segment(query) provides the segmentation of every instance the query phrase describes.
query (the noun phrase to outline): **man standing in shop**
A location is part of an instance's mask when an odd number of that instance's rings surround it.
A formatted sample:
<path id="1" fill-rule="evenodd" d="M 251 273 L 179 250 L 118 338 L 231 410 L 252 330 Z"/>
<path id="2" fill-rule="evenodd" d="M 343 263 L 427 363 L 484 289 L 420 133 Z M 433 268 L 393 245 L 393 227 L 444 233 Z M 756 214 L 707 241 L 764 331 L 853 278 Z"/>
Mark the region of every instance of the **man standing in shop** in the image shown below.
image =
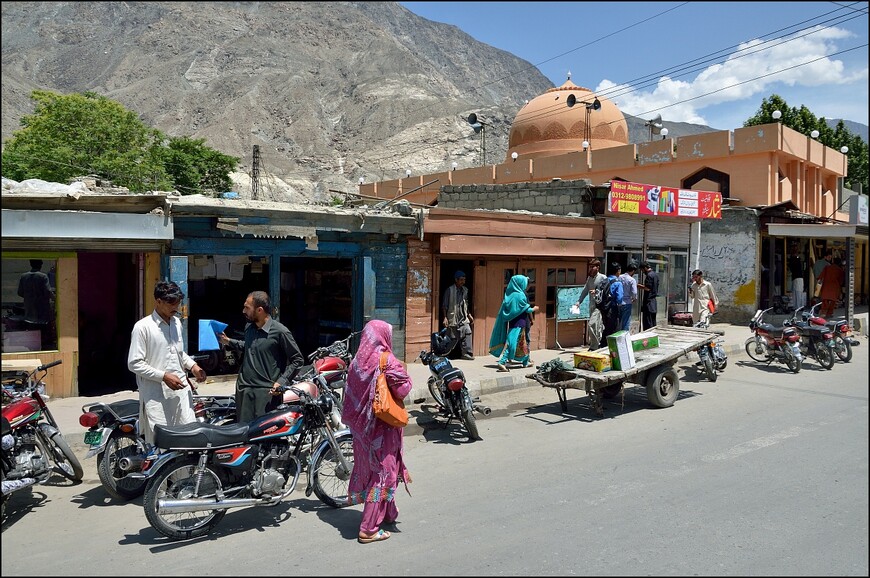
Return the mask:
<path id="1" fill-rule="evenodd" d="M 469 313 L 468 290 L 465 285 L 466 276 L 463 271 L 457 270 L 454 275 L 454 284 L 447 289 L 442 300 L 442 321 L 448 331 L 448 335 L 453 342 L 459 344 L 461 349 L 461 358 L 465 360 L 473 360 L 472 335 L 471 325 L 474 317 Z"/>
<path id="2" fill-rule="evenodd" d="M 657 305 L 657 299 L 659 288 L 659 279 L 657 274 L 648 262 L 645 261 L 641 263 L 640 267 L 645 276 L 644 284 L 638 284 L 638 288 L 644 291 L 641 307 L 641 331 L 646 331 L 656 325 Z"/>

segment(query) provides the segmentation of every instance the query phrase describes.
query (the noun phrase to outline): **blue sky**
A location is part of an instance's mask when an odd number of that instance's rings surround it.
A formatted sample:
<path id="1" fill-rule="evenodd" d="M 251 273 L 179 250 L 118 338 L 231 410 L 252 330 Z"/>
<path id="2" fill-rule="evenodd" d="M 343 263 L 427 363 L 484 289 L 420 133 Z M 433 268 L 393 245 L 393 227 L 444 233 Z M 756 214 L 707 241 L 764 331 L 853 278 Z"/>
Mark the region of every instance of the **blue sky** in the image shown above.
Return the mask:
<path id="1" fill-rule="evenodd" d="M 868 125 L 868 2 L 400 2 L 412 12 L 430 20 L 455 25 L 475 39 L 527 60 L 558 86 L 565 82 L 570 71 L 572 82 L 606 96 L 627 113 L 650 119 L 660 113 L 665 120 L 689 122 L 724 130 L 737 128 L 760 108 L 762 99 L 776 93 L 791 107 L 807 106 L 818 117 L 847 119 Z"/>

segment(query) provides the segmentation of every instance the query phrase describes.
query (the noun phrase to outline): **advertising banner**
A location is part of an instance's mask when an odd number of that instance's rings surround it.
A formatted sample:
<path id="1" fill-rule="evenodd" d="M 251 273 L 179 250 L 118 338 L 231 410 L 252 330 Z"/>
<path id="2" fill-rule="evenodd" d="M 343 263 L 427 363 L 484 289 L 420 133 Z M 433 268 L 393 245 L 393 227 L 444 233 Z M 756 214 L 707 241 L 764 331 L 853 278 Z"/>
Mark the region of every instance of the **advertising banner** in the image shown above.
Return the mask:
<path id="1" fill-rule="evenodd" d="M 630 214 L 649 216 L 662 216 L 711 219 L 721 219 L 721 193 L 717 192 L 699 191 L 620 181 L 612 181 L 608 201 L 609 210 L 613 213 Z"/>

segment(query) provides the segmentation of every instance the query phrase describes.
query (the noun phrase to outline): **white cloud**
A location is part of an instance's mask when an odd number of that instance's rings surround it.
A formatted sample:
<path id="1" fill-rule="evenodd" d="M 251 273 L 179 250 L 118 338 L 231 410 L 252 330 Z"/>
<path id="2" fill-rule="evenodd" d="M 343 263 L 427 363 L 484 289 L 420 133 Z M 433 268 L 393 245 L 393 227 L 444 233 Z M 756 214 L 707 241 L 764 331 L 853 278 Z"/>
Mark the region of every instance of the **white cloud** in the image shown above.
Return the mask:
<path id="1" fill-rule="evenodd" d="M 863 82 L 865 95 L 868 76 L 865 48 L 859 50 L 863 59 L 856 66 L 848 66 L 844 60 L 850 53 L 831 58 L 831 54 L 850 48 L 839 42 L 853 37 L 852 33 L 844 29 L 817 27 L 793 36 L 767 41 L 754 40 L 742 44 L 723 61 L 707 65 L 702 70 L 694 67 L 683 72 L 676 70 L 669 76 L 661 76 L 654 86 L 619 86 L 605 78 L 594 91 L 611 99 L 626 113 L 644 117 L 658 113 L 672 121 L 699 124 L 711 124 L 702 112 L 705 108 L 726 103 L 735 103 L 755 98 L 759 101 L 773 93 L 781 94 L 792 107 L 800 104 L 788 102 L 788 87 L 834 88 Z"/>

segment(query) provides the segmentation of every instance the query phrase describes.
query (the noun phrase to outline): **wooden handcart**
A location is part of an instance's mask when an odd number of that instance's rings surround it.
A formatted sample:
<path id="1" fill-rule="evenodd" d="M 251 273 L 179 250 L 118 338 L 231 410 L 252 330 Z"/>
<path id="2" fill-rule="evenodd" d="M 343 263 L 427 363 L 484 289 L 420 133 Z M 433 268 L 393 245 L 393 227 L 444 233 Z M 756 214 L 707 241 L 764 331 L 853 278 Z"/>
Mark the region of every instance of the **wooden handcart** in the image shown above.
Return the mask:
<path id="1" fill-rule="evenodd" d="M 574 369 L 570 371 L 555 371 L 545 374 L 537 372 L 526 377 L 556 390 L 563 411 L 567 411 L 566 389 L 584 389 L 589 396 L 598 417 L 603 416 L 603 398 L 613 398 L 621 393 L 626 382 L 645 386 L 650 404 L 660 408 L 671 407 L 679 394 L 679 374 L 673 366 L 679 358 L 716 339 L 722 333 L 706 329 L 666 325 L 653 328 L 659 337 L 659 347 L 634 352 L 636 364 L 631 369 L 600 372 L 582 369 Z M 605 346 L 595 352 L 607 354 L 609 350 Z"/>

